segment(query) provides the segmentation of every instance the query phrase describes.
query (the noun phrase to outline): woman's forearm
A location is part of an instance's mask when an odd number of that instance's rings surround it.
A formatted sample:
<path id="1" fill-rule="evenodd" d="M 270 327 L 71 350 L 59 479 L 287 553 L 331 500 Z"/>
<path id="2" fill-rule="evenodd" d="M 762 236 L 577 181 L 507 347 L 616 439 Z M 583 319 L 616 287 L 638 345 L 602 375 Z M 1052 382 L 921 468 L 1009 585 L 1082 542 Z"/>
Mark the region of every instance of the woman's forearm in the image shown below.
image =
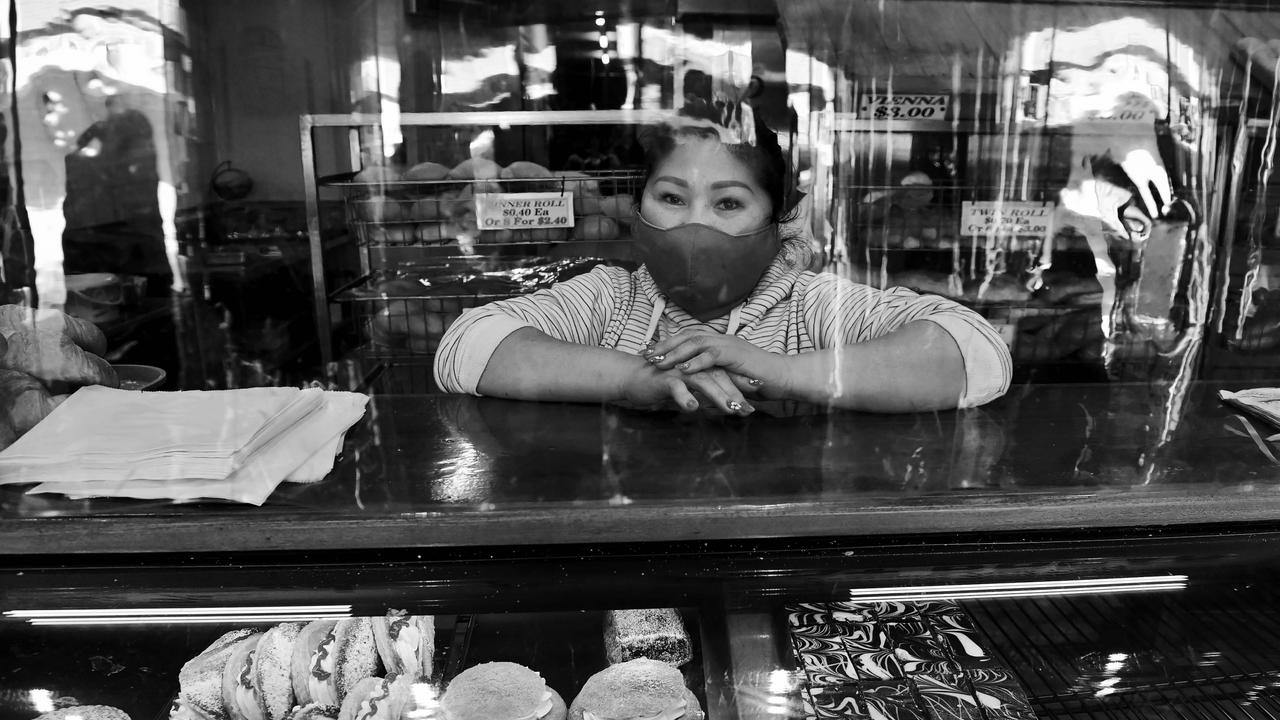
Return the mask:
<path id="1" fill-rule="evenodd" d="M 789 380 L 786 395 L 791 399 L 842 408 L 879 412 L 903 412 L 955 408 L 965 392 L 966 376 L 963 357 L 954 339 L 940 326 L 930 321 L 915 321 L 877 339 L 843 347 L 787 356 Z"/>
<path id="2" fill-rule="evenodd" d="M 480 379 L 477 389 L 482 395 L 525 400 L 549 400 L 573 402 L 610 402 L 623 399 L 623 385 L 627 377 L 646 366 L 644 359 L 615 350 L 565 342 L 551 337 L 531 326 L 515 330 L 501 342 L 491 356 Z"/>

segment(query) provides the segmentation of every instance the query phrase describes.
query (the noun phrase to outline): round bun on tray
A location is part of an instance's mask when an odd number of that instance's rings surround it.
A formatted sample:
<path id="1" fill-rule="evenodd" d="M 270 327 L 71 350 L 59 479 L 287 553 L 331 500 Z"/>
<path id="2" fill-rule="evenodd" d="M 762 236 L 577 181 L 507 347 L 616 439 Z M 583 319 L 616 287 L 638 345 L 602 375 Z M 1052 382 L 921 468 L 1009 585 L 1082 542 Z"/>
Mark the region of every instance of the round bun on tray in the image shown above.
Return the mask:
<path id="1" fill-rule="evenodd" d="M 633 718 L 661 717 L 676 720 L 703 720 L 705 716 L 695 695 L 685 686 L 682 672 L 665 663 L 645 658 L 640 658 L 612 665 L 589 678 L 569 708 L 569 720 L 629 720 Z"/>
<path id="2" fill-rule="evenodd" d="M 381 665 L 374 638 L 371 617 L 354 617 L 337 620 L 320 620 L 309 623 L 299 632 L 292 654 L 291 673 L 296 703 L 300 705 L 314 704 L 341 707 L 343 699 L 356 684 L 365 678 L 379 675 Z"/>
<path id="3" fill-rule="evenodd" d="M 291 677 L 292 656 L 295 642 L 305 624 L 300 622 L 287 622 L 276 625 L 262 635 L 255 650 L 252 674 L 250 679 L 253 695 L 260 716 L 264 720 L 282 720 L 294 704 L 294 695 Z"/>
<path id="4" fill-rule="evenodd" d="M 111 706 L 101 705 L 78 705 L 55 710 L 40 715 L 34 720 L 74 720 L 78 718 L 82 720 L 131 720 L 130 716 L 122 710 Z"/>
<path id="5" fill-rule="evenodd" d="M 440 181 L 445 179 L 449 176 L 450 168 L 444 165 L 437 163 L 428 161 L 414 165 L 404 172 L 401 179 L 405 181 Z"/>
<path id="6" fill-rule="evenodd" d="M 564 701 L 556 691 L 548 686 L 540 674 L 520 664 L 508 662 L 490 662 L 477 665 L 460 672 L 450 683 L 441 699 L 444 720 L 523 720 L 532 717 L 542 720 L 565 720 L 567 712 Z"/>

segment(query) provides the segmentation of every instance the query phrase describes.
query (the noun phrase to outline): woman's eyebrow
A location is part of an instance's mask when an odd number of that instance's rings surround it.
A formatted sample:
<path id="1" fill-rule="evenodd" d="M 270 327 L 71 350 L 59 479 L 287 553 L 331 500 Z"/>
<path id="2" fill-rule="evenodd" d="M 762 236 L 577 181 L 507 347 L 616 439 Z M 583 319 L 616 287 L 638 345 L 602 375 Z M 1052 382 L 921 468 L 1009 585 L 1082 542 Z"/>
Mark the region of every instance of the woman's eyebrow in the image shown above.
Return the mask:
<path id="1" fill-rule="evenodd" d="M 740 187 L 753 192 L 752 188 L 747 184 L 743 182 L 734 180 L 727 180 L 712 183 L 709 187 L 713 190 L 723 189 L 729 187 Z"/>
<path id="2" fill-rule="evenodd" d="M 669 182 L 685 188 L 689 188 L 689 183 L 681 178 L 673 176 L 663 176 L 656 178 L 655 182 Z"/>

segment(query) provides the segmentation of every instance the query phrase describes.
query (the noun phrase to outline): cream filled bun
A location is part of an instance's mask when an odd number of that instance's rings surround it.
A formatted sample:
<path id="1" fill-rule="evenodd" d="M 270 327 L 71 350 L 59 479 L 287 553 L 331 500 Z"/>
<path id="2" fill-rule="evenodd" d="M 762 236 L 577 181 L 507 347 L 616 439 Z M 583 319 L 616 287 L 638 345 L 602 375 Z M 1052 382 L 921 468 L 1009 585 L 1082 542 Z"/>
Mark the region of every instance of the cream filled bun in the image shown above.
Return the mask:
<path id="1" fill-rule="evenodd" d="M 311 703 L 304 705 L 299 705 L 290 710 L 286 716 L 286 720 L 336 720 L 339 712 L 339 707 Z"/>
<path id="2" fill-rule="evenodd" d="M 99 705 L 81 705 L 64 708 L 39 715 L 35 720 L 73 720 L 77 717 L 81 720 L 131 720 L 130 716 L 122 710 L 111 706 Z"/>
<path id="3" fill-rule="evenodd" d="M 169 716 L 175 720 L 228 720 L 222 697 L 222 687 L 224 670 L 229 660 L 241 643 L 258 634 L 257 629 L 239 629 L 225 633 L 198 655 L 185 663 L 179 673 L 179 692 Z"/>
<path id="4" fill-rule="evenodd" d="M 390 674 L 383 678 L 366 678 L 357 683 L 347 695 L 340 710 L 337 720 L 397 720 L 409 709 L 412 702 L 411 687 L 412 681 L 407 677 Z"/>
<path id="5" fill-rule="evenodd" d="M 284 716 L 294 705 L 294 693 L 291 680 L 291 667 L 294 644 L 304 624 L 296 622 L 278 624 L 263 634 L 256 648 L 251 679 L 253 695 L 263 720 L 283 720 Z"/>
<path id="6" fill-rule="evenodd" d="M 343 701 L 352 688 L 361 680 L 381 674 L 381 663 L 377 650 L 373 630 L 372 617 L 355 617 L 339 620 L 334 629 L 335 640 L 333 652 L 335 656 L 332 682 L 336 692 L 337 705 L 341 707 Z"/>
<path id="7" fill-rule="evenodd" d="M 574 700 L 569 710 L 569 720 L 702 720 L 705 716 L 694 694 L 685 686 L 683 676 L 679 670 L 665 663 L 645 658 L 641 658 L 613 665 L 590 677 Z"/>
<path id="8" fill-rule="evenodd" d="M 264 720 L 254 695 L 252 681 L 256 649 L 263 634 L 259 633 L 244 639 L 236 645 L 223 671 L 222 690 L 222 702 L 229 720 Z"/>
<path id="9" fill-rule="evenodd" d="M 458 674 L 450 683 L 441 700 L 444 720 L 564 720 L 567 713 L 564 701 L 556 691 L 549 687 L 538 673 L 520 664 L 508 662 L 491 662 L 474 666 Z"/>
<path id="10" fill-rule="evenodd" d="M 337 707 L 338 703 L 335 690 L 331 682 L 335 657 L 332 650 L 335 640 L 334 629 L 338 620 L 315 620 L 304 626 L 295 639 L 292 654 L 290 675 L 296 704 L 305 706 L 311 704 Z"/>
<path id="11" fill-rule="evenodd" d="M 432 676 L 435 632 L 433 615 L 414 616 L 400 610 L 389 610 L 385 616 L 373 619 L 373 630 L 378 653 L 388 674 L 402 675 L 413 681 L 428 679 Z"/>

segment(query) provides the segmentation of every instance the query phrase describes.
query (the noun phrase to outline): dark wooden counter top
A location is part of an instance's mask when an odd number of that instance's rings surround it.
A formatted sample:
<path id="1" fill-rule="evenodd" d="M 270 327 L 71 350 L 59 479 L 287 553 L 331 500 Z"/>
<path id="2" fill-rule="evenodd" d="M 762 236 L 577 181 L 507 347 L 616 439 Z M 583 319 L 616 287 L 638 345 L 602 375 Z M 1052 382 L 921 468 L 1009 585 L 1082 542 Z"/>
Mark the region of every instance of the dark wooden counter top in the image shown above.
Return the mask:
<path id="1" fill-rule="evenodd" d="M 362 549 L 366 548 L 705 540 L 822 536 L 882 536 L 1262 521 L 1280 519 L 1280 471 L 1250 441 L 1226 431 L 1232 414 L 1216 400 L 1217 386 L 1193 384 L 1179 392 L 1176 385 L 1024 385 L 990 406 L 974 410 L 887 416 L 771 406 L 746 419 L 641 412 L 610 407 L 531 403 L 437 395 L 376 395 L 364 422 L 349 436 L 347 450 L 331 477 L 313 486 L 282 485 L 263 508 L 210 503 L 181 505 L 117 500 L 73 501 L 57 496 L 23 494 L 24 487 L 0 487 L 0 548 L 11 554 Z"/>

